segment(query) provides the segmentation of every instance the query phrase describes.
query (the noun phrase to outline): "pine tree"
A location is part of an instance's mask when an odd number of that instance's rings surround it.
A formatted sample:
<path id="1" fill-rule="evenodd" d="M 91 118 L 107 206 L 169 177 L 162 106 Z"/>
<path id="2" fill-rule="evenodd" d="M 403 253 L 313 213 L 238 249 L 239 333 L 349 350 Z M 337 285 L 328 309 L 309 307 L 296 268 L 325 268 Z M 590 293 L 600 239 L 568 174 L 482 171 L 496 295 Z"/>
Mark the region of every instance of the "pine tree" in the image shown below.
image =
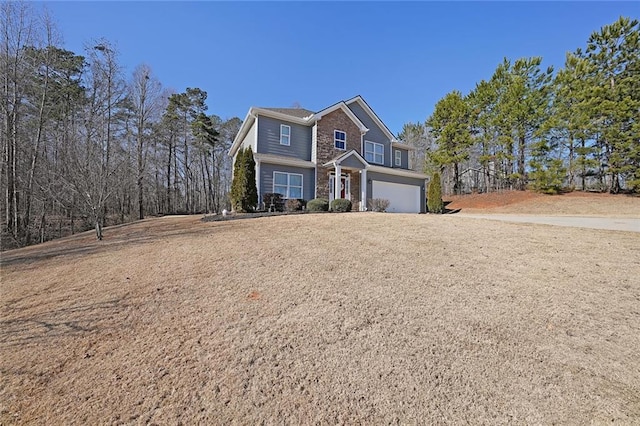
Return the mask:
<path id="1" fill-rule="evenodd" d="M 432 178 L 429 184 L 428 191 L 427 199 L 428 211 L 432 213 L 443 213 L 444 208 L 444 204 L 442 198 L 442 192 L 440 175 L 437 171 L 432 176 Z"/>
<path id="2" fill-rule="evenodd" d="M 456 194 L 460 192 L 460 163 L 469 157 L 469 149 L 472 144 L 470 125 L 470 109 L 466 98 L 458 91 L 453 91 L 447 95 L 436 104 L 434 112 L 427 120 L 426 125 L 430 127 L 437 140 L 438 146 L 436 150 L 430 153 L 430 158 L 439 166 L 452 166 L 454 174 L 454 186 L 453 190 Z"/>

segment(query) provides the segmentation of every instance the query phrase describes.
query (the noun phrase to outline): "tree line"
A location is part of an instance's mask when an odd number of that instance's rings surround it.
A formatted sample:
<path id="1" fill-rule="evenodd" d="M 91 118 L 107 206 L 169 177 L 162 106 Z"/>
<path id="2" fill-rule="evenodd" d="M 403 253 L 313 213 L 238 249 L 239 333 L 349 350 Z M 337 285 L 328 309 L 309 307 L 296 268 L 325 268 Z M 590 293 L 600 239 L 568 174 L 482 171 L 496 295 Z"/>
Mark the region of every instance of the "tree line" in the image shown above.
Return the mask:
<path id="1" fill-rule="evenodd" d="M 128 77 L 124 73 L 115 46 L 107 40 L 97 40 L 87 44 L 82 55 L 68 50 L 61 45 L 58 31 L 47 13 L 36 10 L 28 3 L 4 2 L 0 5 L 1 38 L 0 69 L 2 89 L 0 143 L 2 152 L 1 173 L 2 249 L 40 242 L 95 227 L 100 239 L 102 226 L 143 218 L 148 215 L 218 211 L 229 205 L 228 194 L 231 181 L 231 162 L 226 153 L 242 121 L 236 117 L 226 120 L 207 114 L 207 92 L 197 88 L 188 88 L 181 93 L 164 88 L 149 65 L 141 64 Z"/>
<path id="2" fill-rule="evenodd" d="M 567 54 L 564 67 L 555 73 L 552 67 L 543 70 L 541 57 L 523 58 L 512 61 L 505 58 L 488 80 L 481 80 L 468 95 L 454 89 L 437 102 L 433 114 L 423 123 L 406 123 L 399 137 L 418 148 L 413 155 L 414 164 L 423 164 L 427 174 L 436 171 L 442 173 L 447 194 L 474 191 L 487 192 L 508 189 L 532 189 L 549 193 L 575 189 L 617 192 L 640 190 L 640 33 L 638 21 L 622 17 L 615 22 L 592 33 L 584 47 Z"/>

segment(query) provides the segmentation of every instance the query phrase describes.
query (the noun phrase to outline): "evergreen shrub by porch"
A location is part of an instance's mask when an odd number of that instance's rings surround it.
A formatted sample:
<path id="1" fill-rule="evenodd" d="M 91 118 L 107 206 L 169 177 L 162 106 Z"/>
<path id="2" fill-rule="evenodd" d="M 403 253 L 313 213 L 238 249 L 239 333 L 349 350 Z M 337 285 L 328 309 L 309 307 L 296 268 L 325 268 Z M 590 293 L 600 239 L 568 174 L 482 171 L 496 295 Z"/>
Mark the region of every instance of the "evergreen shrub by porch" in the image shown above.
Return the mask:
<path id="1" fill-rule="evenodd" d="M 325 212 L 329 210 L 329 202 L 327 199 L 321 198 L 317 198 L 309 201 L 307 203 L 306 208 L 307 206 L 307 211 L 314 212 Z"/>
<path id="2" fill-rule="evenodd" d="M 331 202 L 331 210 L 335 212 L 350 212 L 352 208 L 352 204 L 350 200 L 339 198 L 340 199 L 336 199 Z"/>

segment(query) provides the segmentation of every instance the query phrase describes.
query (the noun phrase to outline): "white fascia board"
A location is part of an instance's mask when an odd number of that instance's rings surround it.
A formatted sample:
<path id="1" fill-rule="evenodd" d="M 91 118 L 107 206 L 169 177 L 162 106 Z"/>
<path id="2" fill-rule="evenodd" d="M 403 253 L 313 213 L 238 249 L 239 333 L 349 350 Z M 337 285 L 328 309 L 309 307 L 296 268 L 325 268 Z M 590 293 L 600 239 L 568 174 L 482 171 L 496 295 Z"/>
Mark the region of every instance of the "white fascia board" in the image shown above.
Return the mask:
<path id="1" fill-rule="evenodd" d="M 391 132 L 388 128 L 375 113 L 364 100 L 360 95 L 355 97 L 344 102 L 346 105 L 350 104 L 354 102 L 358 102 L 368 115 L 369 115 L 385 134 L 391 142 L 396 142 L 397 140 L 395 136 Z"/>
<path id="2" fill-rule="evenodd" d="M 230 147 L 228 155 L 231 157 L 233 157 L 238 149 L 242 141 L 251 127 L 255 118 L 252 112 L 253 108 L 250 109 L 245 118 L 233 142 L 231 147 Z"/>
<path id="3" fill-rule="evenodd" d="M 369 130 L 357 117 L 347 106 L 344 102 L 341 101 L 317 113 L 311 117 L 312 120 L 317 121 L 321 119 L 324 116 L 339 109 L 341 109 L 358 127 L 361 133 L 365 133 L 369 131 Z"/>
<path id="4" fill-rule="evenodd" d="M 369 165 L 366 169 L 370 172 L 374 172 L 384 174 L 400 176 L 413 178 L 420 179 L 425 179 L 428 177 L 421 173 L 409 170 L 404 169 L 392 168 L 380 166 Z"/>
<path id="5" fill-rule="evenodd" d="M 308 126 L 313 124 L 310 117 L 304 118 L 295 117 L 287 114 L 255 107 L 253 107 L 252 110 L 255 115 L 259 115 L 277 119 L 285 121 Z"/>
<path id="6" fill-rule="evenodd" d="M 271 154 L 259 154 L 254 154 L 254 158 L 262 163 L 275 164 L 279 165 L 283 165 L 295 167 L 310 168 L 315 168 L 316 164 L 310 161 L 303 160 L 295 158 L 275 155 Z"/>
<path id="7" fill-rule="evenodd" d="M 406 150 L 410 150 L 415 151 L 416 149 L 415 147 L 399 142 L 394 141 L 393 143 L 392 141 L 392 147 Z"/>

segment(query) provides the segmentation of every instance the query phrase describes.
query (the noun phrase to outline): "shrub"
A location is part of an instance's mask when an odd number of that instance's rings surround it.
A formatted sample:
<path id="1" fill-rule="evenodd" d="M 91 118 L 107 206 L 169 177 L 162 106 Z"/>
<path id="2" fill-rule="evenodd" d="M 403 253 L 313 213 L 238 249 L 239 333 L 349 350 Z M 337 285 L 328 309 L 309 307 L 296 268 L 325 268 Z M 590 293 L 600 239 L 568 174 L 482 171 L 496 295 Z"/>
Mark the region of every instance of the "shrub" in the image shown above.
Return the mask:
<path id="1" fill-rule="evenodd" d="M 350 200 L 345 199 L 341 198 L 337 198 L 339 199 L 334 199 L 331 203 L 331 210 L 335 212 L 350 212 L 352 208 L 352 204 Z"/>
<path id="2" fill-rule="evenodd" d="M 376 198 L 369 200 L 369 206 L 368 206 L 371 211 L 378 212 L 385 212 L 387 208 L 388 208 L 390 204 L 389 200 L 385 199 Z"/>
<path id="3" fill-rule="evenodd" d="M 302 204 L 299 199 L 287 199 L 285 202 L 285 207 L 286 211 L 290 212 L 299 210 L 302 208 Z"/>
<path id="4" fill-rule="evenodd" d="M 321 198 L 311 199 L 307 204 L 307 210 L 313 212 L 325 212 L 329 210 L 329 202 L 327 199 Z"/>
<path id="5" fill-rule="evenodd" d="M 237 153 L 234 165 L 234 175 L 231 187 L 231 198 L 233 210 L 240 212 L 248 212 L 254 210 L 258 202 L 258 197 L 256 185 L 255 166 L 255 162 L 251 148 L 241 149 Z"/>
<path id="6" fill-rule="evenodd" d="M 444 207 L 442 197 L 442 193 L 440 177 L 439 173 L 435 171 L 429 184 L 428 190 L 427 201 L 428 211 L 432 213 L 443 213 Z"/>
<path id="7" fill-rule="evenodd" d="M 266 211 L 276 211 L 280 212 L 284 211 L 284 200 L 282 200 L 281 194 L 277 193 L 266 193 L 263 195 L 263 199 L 265 206 Z M 272 207 L 273 204 L 273 209 Z"/>

